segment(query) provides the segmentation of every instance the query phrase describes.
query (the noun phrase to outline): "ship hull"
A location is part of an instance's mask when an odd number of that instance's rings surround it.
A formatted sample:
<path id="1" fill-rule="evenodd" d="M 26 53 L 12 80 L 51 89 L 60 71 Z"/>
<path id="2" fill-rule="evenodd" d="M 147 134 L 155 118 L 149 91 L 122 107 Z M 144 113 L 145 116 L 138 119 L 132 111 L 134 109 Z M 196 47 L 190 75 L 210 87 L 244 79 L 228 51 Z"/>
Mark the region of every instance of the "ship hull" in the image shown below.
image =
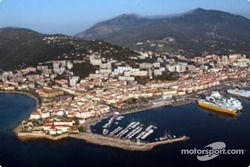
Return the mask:
<path id="1" fill-rule="evenodd" d="M 221 113 L 226 114 L 231 116 L 235 116 L 238 114 L 235 112 L 227 109 L 221 108 L 214 106 L 209 105 L 203 102 L 198 102 L 198 105 L 201 107 L 212 111 Z"/>

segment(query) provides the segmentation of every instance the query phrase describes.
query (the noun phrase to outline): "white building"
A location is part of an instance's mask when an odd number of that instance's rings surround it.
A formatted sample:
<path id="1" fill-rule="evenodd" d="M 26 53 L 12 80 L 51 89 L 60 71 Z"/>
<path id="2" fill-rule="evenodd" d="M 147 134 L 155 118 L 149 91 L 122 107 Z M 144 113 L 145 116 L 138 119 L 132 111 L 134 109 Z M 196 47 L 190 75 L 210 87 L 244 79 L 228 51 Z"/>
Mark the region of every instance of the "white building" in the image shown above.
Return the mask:
<path id="1" fill-rule="evenodd" d="M 153 64 L 149 63 L 141 63 L 140 65 L 140 69 L 151 69 L 153 66 Z"/>
<path id="2" fill-rule="evenodd" d="M 91 64 L 95 66 L 102 64 L 102 61 L 100 57 L 95 55 L 91 55 L 90 58 L 90 64 Z"/>
<path id="3" fill-rule="evenodd" d="M 70 77 L 69 80 L 69 85 L 72 87 L 76 86 L 76 85 L 80 78 L 79 76 L 72 76 L 74 77 Z"/>
<path id="4" fill-rule="evenodd" d="M 119 76 L 118 80 L 119 79 L 121 81 L 134 81 L 135 79 L 135 77 L 123 76 Z"/>
<path id="5" fill-rule="evenodd" d="M 33 112 L 33 114 L 32 112 L 29 119 L 32 120 L 37 120 L 41 119 L 41 114 L 37 112 Z"/>
<path id="6" fill-rule="evenodd" d="M 130 71 L 128 72 L 124 72 L 124 75 L 127 76 L 138 76 L 143 77 L 144 76 L 148 76 L 148 71 Z"/>
<path id="7" fill-rule="evenodd" d="M 51 117 L 50 116 L 50 112 L 42 112 L 41 114 L 41 118 L 44 119 Z"/>

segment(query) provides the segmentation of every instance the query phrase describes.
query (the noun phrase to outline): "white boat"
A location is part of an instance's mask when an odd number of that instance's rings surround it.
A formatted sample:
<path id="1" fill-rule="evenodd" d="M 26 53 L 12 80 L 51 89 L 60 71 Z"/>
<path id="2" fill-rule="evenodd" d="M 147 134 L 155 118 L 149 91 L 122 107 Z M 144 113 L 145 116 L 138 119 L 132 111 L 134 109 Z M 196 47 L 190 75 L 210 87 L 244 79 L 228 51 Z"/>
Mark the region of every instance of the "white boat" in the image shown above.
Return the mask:
<path id="1" fill-rule="evenodd" d="M 152 130 L 150 130 L 144 134 L 141 138 L 143 141 L 145 139 L 155 131 L 151 129 Z"/>
<path id="2" fill-rule="evenodd" d="M 136 136 L 137 141 L 138 140 L 147 132 L 144 131 L 142 132 Z"/>
<path id="3" fill-rule="evenodd" d="M 222 103 L 229 108 L 230 108 L 234 110 L 238 111 L 243 109 L 242 103 L 238 100 L 232 97 L 226 98 L 221 96 L 221 94 L 217 91 L 213 91 L 215 92 L 212 92 L 211 96 L 207 96 L 206 99 L 209 100 L 211 99 L 217 102 L 222 104 Z"/>
<path id="4" fill-rule="evenodd" d="M 227 90 L 228 93 L 232 95 L 246 98 L 250 98 L 250 91 L 239 89 L 231 89 Z"/>
<path id="5" fill-rule="evenodd" d="M 109 130 L 105 129 L 103 129 L 103 135 L 107 135 L 109 132 Z"/>
<path id="6" fill-rule="evenodd" d="M 201 107 L 218 112 L 219 112 L 232 115 L 235 116 L 237 115 L 237 112 L 243 109 L 242 103 L 238 100 L 232 97 L 228 98 L 222 97 L 220 93 L 216 91 L 214 91 L 210 96 L 206 96 L 206 97 L 207 98 L 198 100 L 198 105 Z"/>
<path id="7" fill-rule="evenodd" d="M 118 121 L 122 120 L 124 117 L 125 116 L 119 116 L 115 119 Z"/>
<path id="8" fill-rule="evenodd" d="M 130 127 L 132 128 L 136 128 L 139 124 L 140 126 L 140 122 L 136 122 L 137 123 L 133 124 L 133 126 Z"/>
<path id="9" fill-rule="evenodd" d="M 111 132 L 110 132 L 109 136 L 113 136 L 117 133 L 122 130 L 122 127 L 118 126 L 120 127 L 118 127 L 114 130 Z"/>

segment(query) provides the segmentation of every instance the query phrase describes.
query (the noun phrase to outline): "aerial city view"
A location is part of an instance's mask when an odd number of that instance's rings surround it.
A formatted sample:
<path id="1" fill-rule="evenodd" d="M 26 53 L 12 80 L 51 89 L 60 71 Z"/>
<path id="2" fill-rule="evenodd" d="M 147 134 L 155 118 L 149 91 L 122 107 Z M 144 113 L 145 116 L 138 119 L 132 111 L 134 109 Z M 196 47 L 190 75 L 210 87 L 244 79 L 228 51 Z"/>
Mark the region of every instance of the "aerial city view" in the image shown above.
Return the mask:
<path id="1" fill-rule="evenodd" d="M 45 167 L 60 166 L 64 167 L 93 166 L 130 166 L 209 167 L 213 166 L 226 167 L 248 167 L 250 163 L 250 5 L 249 0 L 177 0 L 173 1 L 161 0 L 94 0 L 90 1 L 72 0 L 45 0 L 41 1 L 27 0 L 0 0 L 0 167 Z"/>

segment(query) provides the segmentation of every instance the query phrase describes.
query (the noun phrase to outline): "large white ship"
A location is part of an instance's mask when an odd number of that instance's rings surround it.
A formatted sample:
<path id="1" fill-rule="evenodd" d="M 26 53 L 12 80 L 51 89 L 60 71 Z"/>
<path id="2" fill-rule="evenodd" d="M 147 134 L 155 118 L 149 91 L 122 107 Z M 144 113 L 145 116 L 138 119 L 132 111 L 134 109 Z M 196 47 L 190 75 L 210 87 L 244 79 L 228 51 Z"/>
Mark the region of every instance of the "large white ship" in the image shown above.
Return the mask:
<path id="1" fill-rule="evenodd" d="M 243 109 L 243 107 L 240 101 L 232 97 L 228 98 L 222 97 L 220 93 L 216 91 L 215 92 L 211 92 L 213 93 L 209 96 L 207 96 L 205 97 L 207 98 L 198 100 L 198 105 L 201 107 L 218 112 L 219 112 L 235 116 L 237 115 L 237 112 Z"/>
<path id="2" fill-rule="evenodd" d="M 250 98 L 250 91 L 239 89 L 231 89 L 227 90 L 228 93 L 232 95 L 246 98 Z"/>

